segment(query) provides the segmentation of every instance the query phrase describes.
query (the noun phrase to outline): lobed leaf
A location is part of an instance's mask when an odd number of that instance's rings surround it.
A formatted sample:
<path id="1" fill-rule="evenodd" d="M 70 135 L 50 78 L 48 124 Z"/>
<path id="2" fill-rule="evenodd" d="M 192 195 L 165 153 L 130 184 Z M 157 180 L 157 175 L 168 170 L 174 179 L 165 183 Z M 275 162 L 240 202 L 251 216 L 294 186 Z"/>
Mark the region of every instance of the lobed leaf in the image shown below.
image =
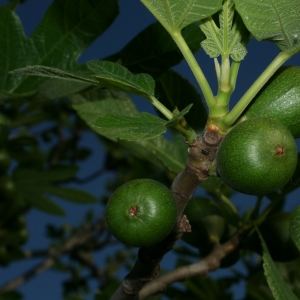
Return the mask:
<path id="1" fill-rule="evenodd" d="M 262 244 L 263 250 L 263 262 L 264 260 L 263 266 L 266 278 L 269 286 L 272 292 L 275 299 L 278 300 L 299 300 L 296 295 L 292 292 L 288 285 L 286 284 L 278 270 L 270 255 L 269 251 L 263 238 L 257 228 L 257 230 Z"/>
<path id="2" fill-rule="evenodd" d="M 228 0 L 223 3 L 223 8 L 219 16 L 220 27 L 217 27 L 212 17 L 202 20 L 199 23 L 202 30 L 208 38 L 201 42 L 201 45 L 207 54 L 212 58 L 218 57 L 219 55 L 226 56 L 230 55 L 234 61 L 239 61 L 243 60 L 247 52 L 246 48 L 241 44 L 242 37 L 241 28 L 242 24 L 238 22 L 238 18 L 236 18 L 234 23 L 234 4 L 232 0 Z"/>
<path id="3" fill-rule="evenodd" d="M 187 0 L 183 1 L 173 0 L 140 0 L 151 12 L 162 25 L 170 32 L 174 30 L 181 30 L 190 24 L 198 21 L 212 15 L 216 12 L 222 8 L 222 0 L 213 0 L 209 1 L 203 0 Z"/>
<path id="4" fill-rule="evenodd" d="M 283 51 L 292 51 L 300 48 L 300 0 L 252 0 L 248 1 L 244 0 L 234 0 L 237 10 L 247 28 L 257 40 L 268 40 L 275 43 Z"/>
<path id="5" fill-rule="evenodd" d="M 0 42 L 0 60 L 3 59 L 5 69 L 0 70 L 2 97 L 7 97 L 12 94 L 23 95 L 29 95 L 33 94 L 45 78 L 34 78 L 26 76 L 14 75 L 7 75 L 7 72 L 30 65 L 41 65 L 60 69 L 73 71 L 79 69 L 77 61 L 82 52 L 112 23 L 118 13 L 118 4 L 117 0 L 106 1 L 104 0 L 95 1 L 91 0 L 55 0 L 51 5 L 34 32 L 29 38 L 25 38 L 21 24 L 15 13 L 5 8 L 0 8 L 0 31 L 6 34 L 1 35 Z"/>

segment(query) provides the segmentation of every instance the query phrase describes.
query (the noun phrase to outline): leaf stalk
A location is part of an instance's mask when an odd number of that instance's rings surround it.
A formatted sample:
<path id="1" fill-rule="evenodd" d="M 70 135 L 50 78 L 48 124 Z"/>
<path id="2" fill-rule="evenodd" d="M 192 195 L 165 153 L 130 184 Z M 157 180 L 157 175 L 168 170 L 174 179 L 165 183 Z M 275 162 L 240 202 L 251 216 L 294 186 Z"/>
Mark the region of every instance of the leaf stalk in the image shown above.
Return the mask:
<path id="1" fill-rule="evenodd" d="M 199 65 L 194 56 L 183 37 L 182 36 L 180 31 L 172 31 L 174 32 L 170 32 L 171 36 L 179 48 L 189 66 L 193 73 L 202 91 L 207 104 L 209 109 L 215 105 L 216 101 L 210 86 L 208 82 Z"/>
<path id="2" fill-rule="evenodd" d="M 282 65 L 299 50 L 288 52 L 281 52 L 269 65 L 246 92 L 235 106 L 228 115 L 224 117 L 223 121 L 226 126 L 232 125 L 239 117 L 256 95 L 278 69 Z"/>

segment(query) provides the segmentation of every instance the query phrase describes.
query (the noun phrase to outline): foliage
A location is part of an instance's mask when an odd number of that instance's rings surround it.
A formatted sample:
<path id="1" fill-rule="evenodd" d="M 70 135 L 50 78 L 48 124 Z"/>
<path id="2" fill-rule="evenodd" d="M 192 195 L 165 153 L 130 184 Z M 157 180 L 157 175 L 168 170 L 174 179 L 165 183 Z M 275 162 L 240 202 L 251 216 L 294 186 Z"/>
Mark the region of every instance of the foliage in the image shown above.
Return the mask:
<path id="1" fill-rule="evenodd" d="M 245 299 L 297 299 L 300 295 L 298 249 L 300 252 L 299 205 L 291 213 L 281 228 L 297 255 L 291 259 L 272 256 L 272 236 L 265 238 L 264 225 L 277 214 L 282 213 L 293 192 L 299 188 L 300 162 L 292 164 L 296 170 L 288 184 L 266 195 L 252 196 L 257 202 L 242 213 L 231 201 L 236 191 L 224 182 L 217 169 L 216 155 L 219 144 L 207 144 L 193 157 L 199 138 L 218 137 L 218 143 L 239 123 L 260 113 L 262 109 L 255 110 L 255 100 L 267 98 L 268 106 L 272 100 L 269 90 L 274 85 L 283 100 L 289 94 L 288 111 L 293 113 L 298 110 L 300 96 L 296 78 L 283 87 L 277 78 L 283 71 L 276 72 L 283 64 L 300 50 L 300 0 L 257 0 L 250 2 L 239 0 L 183 0 L 140 0 L 157 21 L 143 30 L 120 51 L 80 64 L 77 58 L 118 19 L 118 0 L 54 0 L 33 33 L 27 38 L 15 9 L 24 1 L 12 0 L 0 8 L 0 250 L 0 267 L 8 266 L 39 257 L 42 262 L 25 273 L 25 281 L 50 268 L 67 276 L 63 284 L 63 299 L 84 299 L 89 293 L 96 299 L 109 299 L 121 285 L 120 270 L 131 272 L 129 278 L 146 270 L 137 293 L 146 281 L 156 276 L 158 262 L 149 260 L 153 268 L 139 268 L 139 260 L 155 253 L 165 253 L 171 250 L 176 240 L 182 237 L 175 247 L 176 265 L 174 270 L 161 270 L 161 278 L 168 278 L 164 297 L 149 284 L 149 299 L 193 299 L 233 299 L 234 285 L 246 282 Z M 138 259 L 135 251 L 115 240 L 107 227 L 104 214 L 99 216 L 83 206 L 90 204 L 104 208 L 111 194 L 122 184 L 138 178 L 150 178 L 170 187 L 178 207 L 178 221 L 170 234 L 146 255 L 140 250 Z M 273 42 L 280 52 L 232 108 L 230 101 L 237 84 L 240 65 L 247 56 L 247 46 L 251 39 Z M 32 210 L 58 218 L 64 216 L 76 205 L 81 205 L 87 216 L 75 225 L 63 225 L 49 224 L 45 230 L 49 245 L 44 250 L 26 249 L 26 243 L 30 235 L 27 226 L 27 217 Z M 87 135 L 91 135 L 104 150 L 104 167 L 99 166 L 96 172 L 82 179 L 80 173 L 95 150 L 95 145 L 83 144 Z M 195 56 L 199 49 L 214 59 L 219 91 L 215 96 Z M 20 281 L 18 276 L 0 287 L 0 300 L 22 299 L 22 294 L 17 291 Z M 93 195 L 82 185 L 109 173 L 114 175 L 104 183 L 104 192 Z M 184 60 L 188 63 L 201 91 L 173 69 Z M 219 267 L 228 269 L 236 263 L 246 270 L 244 274 L 237 268 L 222 278 L 202 277 Z M 149 101 L 157 111 L 157 115 L 139 111 L 133 101 L 135 95 L 139 101 Z M 96 257 L 114 245 L 119 246 L 105 258 L 105 264 L 99 265 Z M 288 113 L 283 117 L 299 127 L 298 118 Z M 206 197 L 191 197 L 197 187 L 202 189 Z M 98 290 L 91 290 L 90 284 L 96 278 Z M 60 200 L 68 201 L 71 206 L 64 206 Z M 273 260 L 293 262 L 281 264 Z M 298 72 L 299 67 L 292 67 L 293 72 Z M 186 205 L 186 217 L 181 217 Z M 267 164 L 268 172 L 274 168 Z"/>

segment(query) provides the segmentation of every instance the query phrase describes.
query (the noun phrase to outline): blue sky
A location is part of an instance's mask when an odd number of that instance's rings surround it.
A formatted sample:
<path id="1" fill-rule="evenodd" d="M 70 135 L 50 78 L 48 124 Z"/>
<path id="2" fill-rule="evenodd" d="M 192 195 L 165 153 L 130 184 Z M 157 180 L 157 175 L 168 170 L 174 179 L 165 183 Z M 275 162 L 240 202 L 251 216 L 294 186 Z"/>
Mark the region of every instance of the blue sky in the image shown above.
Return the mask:
<path id="1" fill-rule="evenodd" d="M 139 0 L 120 0 L 120 14 L 115 23 L 84 52 L 79 60 L 80 64 L 93 59 L 99 59 L 116 52 L 124 46 L 138 33 L 155 21 L 154 17 L 150 14 Z M 60 224 L 66 223 L 76 224 L 82 220 L 85 212 L 89 208 L 100 214 L 104 209 L 98 205 L 78 206 L 64 202 L 60 202 L 68 213 L 66 217 L 52 217 L 36 211 L 30 212 L 26 217 L 31 236 L 28 242 L 23 248 L 27 249 L 46 248 L 48 244 L 45 234 L 45 224 L 51 223 Z M 241 66 L 240 73 L 237 83 L 237 87 L 233 97 L 232 105 L 239 99 L 256 78 L 279 52 L 277 47 L 267 42 L 259 43 L 251 41 L 248 47 L 249 52 Z M 20 291 L 24 293 L 24 300 L 36 300 L 40 299 L 47 300 L 60 299 L 62 290 L 60 284 L 66 276 L 52 271 L 47 271 L 20 287 Z M 26 35 L 30 35 L 51 3 L 51 0 L 30 0 L 21 5 L 17 11 L 23 24 Z M 92 144 L 95 149 L 94 153 L 84 166 L 80 174 L 83 177 L 91 173 L 101 166 L 104 158 L 103 149 L 92 134 L 87 134 L 82 142 L 86 144 Z M 0 268 L 0 285 L 38 263 L 38 259 L 34 261 L 17 263 L 5 268 Z M 213 61 L 201 50 L 196 56 L 215 93 L 217 87 Z M 248 207 L 253 206 L 255 202 L 255 197 L 238 194 L 233 197 L 233 201 L 242 212 Z M 84 187 L 96 196 L 102 195 L 103 191 L 102 183 L 112 174 L 107 174 L 99 179 L 92 181 Z M 191 80 L 196 87 L 196 82 L 186 63 L 182 63 L 174 68 L 185 77 Z M 154 110 L 146 100 L 135 98 L 135 102 L 140 110 L 154 112 Z M 299 196 L 299 192 L 295 192 L 289 196 L 287 209 L 294 207 Z M 174 256 L 171 252 L 164 261 L 162 266 L 172 268 L 174 261 Z M 97 256 L 99 267 L 104 262 L 105 254 L 116 249 L 109 249 Z M 299 53 L 286 64 L 300 65 L 300 56 Z M 237 300 L 242 294 L 242 285 L 236 288 Z M 218 276 L 226 271 L 222 271 L 212 276 Z M 8 1 L 0 0 L 1 6 Z M 92 296 L 87 298 L 92 299 Z"/>

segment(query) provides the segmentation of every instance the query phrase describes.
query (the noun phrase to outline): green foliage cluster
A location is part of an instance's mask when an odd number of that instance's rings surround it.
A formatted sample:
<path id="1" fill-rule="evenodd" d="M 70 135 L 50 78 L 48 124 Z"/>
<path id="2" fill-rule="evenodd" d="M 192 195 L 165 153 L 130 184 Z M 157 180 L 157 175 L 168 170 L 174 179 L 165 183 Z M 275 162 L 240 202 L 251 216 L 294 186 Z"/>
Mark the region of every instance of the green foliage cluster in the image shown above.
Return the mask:
<path id="1" fill-rule="evenodd" d="M 247 283 L 245 299 L 299 299 L 299 288 L 300 210 L 298 205 L 292 212 L 283 212 L 289 194 L 299 188 L 300 166 L 294 139 L 299 137 L 299 67 L 280 67 L 300 50 L 300 0 L 257 0 L 253 1 L 231 0 L 168 0 L 140 0 L 158 21 L 142 31 L 121 50 L 107 57 L 79 64 L 77 59 L 118 17 L 118 0 L 54 0 L 33 33 L 27 38 L 15 10 L 22 1 L 14 0 L 0 8 L 0 241 L 0 267 L 7 266 L 34 257 L 42 257 L 52 269 L 69 275 L 63 284 L 65 300 L 81 300 L 88 293 L 93 293 L 94 299 L 109 299 L 122 281 L 116 276 L 120 267 L 131 270 L 136 254 L 130 247 L 123 247 L 106 258 L 106 263 L 100 269 L 94 256 L 116 242 L 107 228 L 104 216 L 96 216 L 90 211 L 77 227 L 48 225 L 49 248 L 43 251 L 24 250 L 23 246 L 29 236 L 24 215 L 33 209 L 57 216 L 67 214 L 54 197 L 79 205 L 99 202 L 103 208 L 113 192 L 123 184 L 139 178 L 148 178 L 170 186 L 176 175 L 185 168 L 188 152 L 198 134 L 205 131 L 228 140 L 241 127 L 256 123 L 255 131 L 240 144 L 240 139 L 230 142 L 228 148 L 211 160 L 207 174 L 208 179 L 198 183 L 207 196 L 191 199 L 184 211 L 192 226 L 192 232 L 183 234 L 183 240 L 175 249 L 177 268 L 191 264 L 211 253 L 215 247 L 226 242 L 237 233 L 240 238 L 240 245 L 221 261 L 220 267 L 227 268 L 238 262 L 245 266 L 246 274 L 241 275 L 238 270 L 221 279 L 203 278 L 189 278 L 182 282 L 180 287 L 169 287 L 164 295 L 170 299 L 234 299 L 229 288 L 244 279 Z M 236 87 L 240 65 L 247 54 L 247 44 L 252 38 L 277 44 L 280 52 L 244 94 L 233 108 L 229 110 L 231 97 Z M 236 165 L 245 153 L 245 144 L 253 152 L 251 144 L 257 141 L 256 150 L 266 149 L 265 140 L 275 130 L 267 126 L 279 122 L 290 135 L 287 148 L 276 140 L 271 146 L 287 159 L 274 171 L 275 162 L 265 153 L 259 162 L 252 158 L 255 166 L 264 164 L 267 175 L 248 173 L 242 184 L 247 189 L 240 189 L 231 179 L 224 168 L 243 168 L 241 175 L 250 170 L 250 165 Z M 91 154 L 92 149 L 80 142 L 85 133 L 93 133 L 105 149 L 105 166 L 84 180 L 78 179 L 79 167 Z M 214 60 L 219 92 L 214 95 L 194 55 L 200 48 Z M 97 198 L 81 188 L 72 186 L 83 183 L 103 174 L 112 171 L 115 177 L 106 183 L 106 194 Z M 242 215 L 230 200 L 237 191 L 254 194 L 255 204 Z M 172 68 L 183 60 L 187 62 L 196 79 L 202 93 Z M 131 98 L 132 93 L 149 101 L 159 111 L 157 116 L 144 112 L 139 112 Z M 18 285 L 0 287 L 0 300 L 21 299 L 22 295 L 14 290 Z M 95 278 L 99 281 L 97 292 L 89 290 L 89 280 Z M 282 179 L 270 188 L 266 185 L 277 176 L 276 172 L 284 173 Z M 247 176 L 253 176 L 254 185 L 248 189 Z M 39 273 L 34 269 L 28 272 L 29 279 Z M 257 123 L 258 117 L 271 118 L 264 123 Z M 172 221 L 167 233 L 174 224 L 175 213 L 171 213 Z M 150 197 L 151 189 L 144 188 L 145 193 Z M 266 183 L 258 187 L 257 179 Z M 152 297 L 161 300 L 161 294 Z M 289 146 L 293 150 L 290 158 Z"/>

